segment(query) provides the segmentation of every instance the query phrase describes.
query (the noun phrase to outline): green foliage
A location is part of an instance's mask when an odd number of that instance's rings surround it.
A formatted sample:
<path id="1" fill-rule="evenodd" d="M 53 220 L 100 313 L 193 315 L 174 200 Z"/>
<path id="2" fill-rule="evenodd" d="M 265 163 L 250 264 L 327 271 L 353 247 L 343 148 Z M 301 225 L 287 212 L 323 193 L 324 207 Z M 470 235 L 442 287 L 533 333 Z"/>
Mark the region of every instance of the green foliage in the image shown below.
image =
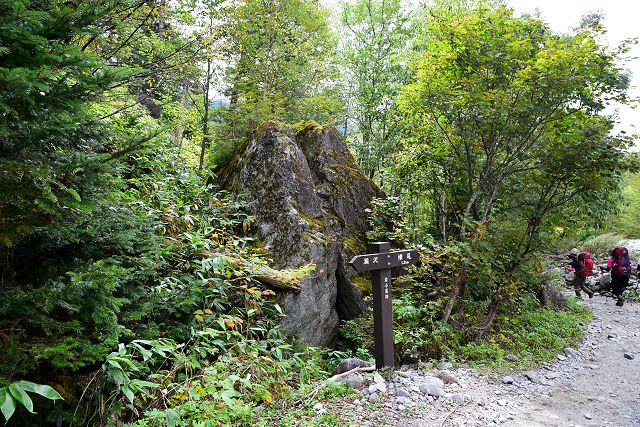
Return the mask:
<path id="1" fill-rule="evenodd" d="M 622 234 L 627 238 L 640 238 L 640 174 L 636 173 L 627 175 L 623 182 L 622 194 L 624 203 L 620 212 L 615 212 L 611 215 L 607 225 L 613 232 Z"/>
<path id="2" fill-rule="evenodd" d="M 405 213 L 398 198 L 394 197 L 387 198 L 374 198 L 371 202 L 371 208 L 366 210 L 368 216 L 369 230 L 367 233 L 367 239 L 372 242 L 381 241 L 387 241 L 392 242 L 395 247 L 404 247 L 407 242 L 409 231 L 407 226 L 404 221 Z"/>
<path id="3" fill-rule="evenodd" d="M 575 346 L 583 336 L 582 324 L 591 319 L 590 314 L 587 310 L 576 304 L 571 305 L 571 310 L 567 312 L 541 308 L 536 296 L 532 294 L 525 294 L 497 316 L 496 321 L 495 333 L 490 336 L 481 344 L 469 343 L 461 348 L 462 354 L 469 360 L 481 361 L 486 364 L 503 363 L 504 356 L 509 353 L 519 355 L 528 363 L 544 361 L 552 358 L 568 346 Z"/>
<path id="4" fill-rule="evenodd" d="M 349 109 L 344 122 L 346 136 L 356 158 L 366 175 L 381 182 L 386 166 L 385 161 L 399 146 L 400 127 L 396 115 L 396 100 L 401 86 L 408 82 L 409 75 L 404 56 L 413 27 L 411 13 L 404 8 L 399 0 L 384 1 L 376 0 L 344 1 L 342 13 L 342 29 L 340 51 L 343 69 L 344 91 Z"/>
<path id="5" fill-rule="evenodd" d="M 62 398 L 58 392 L 48 385 L 38 384 L 23 380 L 11 383 L 7 386 L 0 388 L 0 409 L 7 423 L 11 417 L 12 417 L 19 403 L 31 413 L 35 413 L 33 402 L 28 392 L 37 394 L 47 399 L 55 401 Z"/>
<path id="6" fill-rule="evenodd" d="M 340 425 L 348 421 L 328 414 L 319 417 L 309 408 L 314 399 L 333 400 L 350 393 L 343 385 L 316 385 L 344 354 L 294 345 L 277 329 L 282 310 L 274 293 L 256 281 L 256 271 L 269 263 L 268 255 L 249 235 L 253 220 L 241 198 L 222 192 L 203 164 L 205 151 L 219 165 L 265 120 L 340 122 L 367 173 L 378 178 L 393 197 L 372 202 L 370 240 L 390 240 L 397 248 L 422 239 L 423 262 L 395 281 L 396 351 L 402 362 L 438 358 L 500 361 L 505 353 L 532 354 L 531 361 L 547 357 L 580 335 L 576 321 L 587 317 L 573 305 L 568 313 L 543 310 L 532 294 L 538 287 L 540 265 L 529 256 L 548 242 L 573 233 L 583 241 L 607 222 L 630 236 L 634 234 L 637 176 L 620 181 L 621 171 L 635 169 L 635 159 L 624 152 L 632 139 L 609 136 L 614 120 L 602 113 L 609 100 L 626 101 L 627 78 L 617 64 L 627 46 L 610 53 L 599 44 L 601 25 L 584 26 L 574 35 L 556 35 L 534 17 L 517 17 L 494 2 L 439 2 L 417 25 L 399 1 L 351 1 L 343 8 L 339 64 L 334 58 L 338 41 L 329 26 L 329 13 L 316 2 L 185 0 L 171 1 L 97 0 L 91 2 L 0 0 L 0 357 L 0 407 L 6 420 L 35 424 L 166 426 L 189 425 Z M 372 320 L 366 316 L 349 322 L 342 332 L 357 356 L 372 359 Z M 628 203 L 616 220 L 606 216 L 616 209 L 621 185 Z M 584 243 L 595 252 L 608 244 L 600 236 Z M 290 273 L 294 281 L 311 271 L 311 265 Z M 215 97 L 227 96 L 229 105 Z"/>
<path id="7" fill-rule="evenodd" d="M 341 107 L 340 96 L 336 91 L 335 79 L 339 76 L 332 57 L 335 46 L 335 38 L 330 30 L 327 11 L 319 3 L 299 0 L 281 1 L 246 0 L 234 3 L 226 9 L 220 19 L 223 24 L 219 31 L 226 42 L 221 48 L 229 67 L 224 70 L 226 87 L 222 89 L 231 104 L 218 115 L 220 122 L 216 131 L 218 144 L 214 149 L 211 161 L 218 166 L 224 165 L 235 148 L 246 140 L 258 126 L 269 120 L 294 123 L 311 119 L 320 122 L 332 122 Z"/>
<path id="8" fill-rule="evenodd" d="M 208 310 L 188 341 L 179 345 L 169 342 L 135 341 L 111 354 L 103 367 L 106 382 L 117 384 L 116 395 L 121 395 L 145 416 L 130 425 L 143 425 L 147 423 L 187 423 L 216 422 L 233 425 L 252 425 L 256 407 L 260 404 L 268 414 L 273 409 L 274 413 L 268 416 L 262 415 L 262 419 L 281 416 L 275 408 L 281 409 L 283 404 L 294 405 L 298 387 L 304 389 L 326 372 L 321 369 L 323 352 L 313 348 L 296 351 L 276 329 L 267 330 L 268 324 L 253 320 L 243 322 L 237 317 L 221 317 Z M 207 323 L 208 318 L 217 319 L 214 323 Z"/>
<path id="9" fill-rule="evenodd" d="M 0 5 L 0 45 L 7 49 L 0 57 L 0 113 L 3 118 L 0 124 L 0 183 L 3 193 L 0 203 L 0 242 L 9 247 L 19 244 L 21 240 L 40 229 L 49 227 L 92 209 L 93 203 L 101 198 L 107 198 L 112 187 L 103 165 L 111 158 L 105 154 L 110 137 L 109 129 L 94 119 L 91 103 L 116 80 L 124 78 L 133 71 L 125 67 L 109 66 L 101 57 L 82 50 L 81 45 L 67 42 L 91 33 L 105 30 L 105 23 L 98 20 L 102 16 L 109 16 L 128 1 L 96 1 L 82 6 L 51 0 L 34 3 L 24 0 L 1 0 Z"/>
<path id="10" fill-rule="evenodd" d="M 610 255 L 610 251 L 617 246 L 623 241 L 624 237 L 623 235 L 614 233 L 604 233 L 592 237 L 584 241 L 580 247 L 581 251 L 590 251 L 594 256 L 607 257 Z"/>
<path id="11" fill-rule="evenodd" d="M 529 364 L 549 360 L 568 346 L 574 345 L 581 339 L 583 332 L 581 325 L 590 319 L 590 313 L 577 304 L 573 304 L 570 311 L 558 311 L 542 308 L 536 296 L 530 293 L 526 293 L 504 305 L 497 316 L 492 329 L 481 342 L 470 339 L 469 331 L 459 327 L 457 323 L 448 324 L 438 320 L 438 302 L 434 301 L 426 305 L 412 294 L 404 292 L 402 297 L 393 300 L 394 332 L 394 346 L 397 358 L 400 363 L 410 363 L 442 359 L 464 361 L 496 366 L 505 363 L 504 357 L 509 353 L 518 355 L 522 363 Z M 372 333 L 374 320 L 370 316 L 348 321 L 342 333 L 354 346 L 373 351 Z M 466 316 L 483 316 L 486 305 L 472 301 L 465 301 Z"/>
<path id="12" fill-rule="evenodd" d="M 435 7 L 424 31 L 422 49 L 414 64 L 415 81 L 403 89 L 399 105 L 406 118 L 407 151 L 398 157 L 397 181 L 411 197 L 417 190 L 429 193 L 431 206 L 430 227 L 445 239 L 451 236 L 464 239 L 470 221 L 490 222 L 502 218 L 523 225 L 511 251 L 523 256 L 538 244 L 539 230 L 550 220 L 556 222 L 562 215 L 575 217 L 587 213 L 596 221 L 609 210 L 604 200 L 591 197 L 597 193 L 611 193 L 623 171 L 634 166 L 635 160 L 624 153 L 632 138 L 610 137 L 615 119 L 602 113 L 609 99 L 625 102 L 628 78 L 617 64 L 626 47 L 608 53 L 597 41 L 600 29 L 584 29 L 573 35 L 554 35 L 543 22 L 528 16 L 518 17 L 504 7 L 481 5 L 461 12 L 463 18 Z"/>

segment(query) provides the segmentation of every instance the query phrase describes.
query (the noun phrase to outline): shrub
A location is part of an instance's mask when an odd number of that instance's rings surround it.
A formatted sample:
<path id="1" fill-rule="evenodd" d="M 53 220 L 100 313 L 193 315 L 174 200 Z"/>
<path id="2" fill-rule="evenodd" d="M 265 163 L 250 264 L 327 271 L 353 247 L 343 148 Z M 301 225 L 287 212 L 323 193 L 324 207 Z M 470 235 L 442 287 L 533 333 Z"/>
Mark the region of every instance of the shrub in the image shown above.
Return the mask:
<path id="1" fill-rule="evenodd" d="M 584 241 L 580 248 L 584 251 L 588 251 L 597 256 L 601 256 L 605 257 L 608 256 L 610 250 L 620 244 L 624 237 L 623 235 L 615 233 L 603 233 Z"/>

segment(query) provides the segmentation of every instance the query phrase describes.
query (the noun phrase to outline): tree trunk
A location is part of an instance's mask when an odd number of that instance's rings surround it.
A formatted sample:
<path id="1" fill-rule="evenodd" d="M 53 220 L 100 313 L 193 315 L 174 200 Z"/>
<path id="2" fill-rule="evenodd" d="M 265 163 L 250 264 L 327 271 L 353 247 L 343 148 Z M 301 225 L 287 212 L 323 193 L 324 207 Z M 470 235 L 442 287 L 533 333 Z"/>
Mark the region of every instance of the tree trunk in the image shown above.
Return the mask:
<path id="1" fill-rule="evenodd" d="M 201 149 L 199 160 L 199 170 L 202 170 L 203 166 L 206 148 L 209 142 L 209 115 L 210 101 L 209 97 L 211 76 L 212 61 L 209 56 L 207 59 L 207 70 L 205 82 L 204 112 L 203 121 L 203 131 Z"/>
<path id="2" fill-rule="evenodd" d="M 498 295 L 495 295 L 490 303 L 485 321 L 481 327 L 477 328 L 474 334 L 474 341 L 479 342 L 485 335 L 489 331 L 497 313 L 501 300 Z"/>
<path id="3" fill-rule="evenodd" d="M 444 310 L 443 315 L 441 320 L 445 323 L 449 322 L 453 309 L 456 303 L 457 299 L 464 287 L 466 280 L 466 267 L 463 266 L 462 269 L 456 279 L 454 287 L 450 295 L 449 300 L 446 305 Z"/>

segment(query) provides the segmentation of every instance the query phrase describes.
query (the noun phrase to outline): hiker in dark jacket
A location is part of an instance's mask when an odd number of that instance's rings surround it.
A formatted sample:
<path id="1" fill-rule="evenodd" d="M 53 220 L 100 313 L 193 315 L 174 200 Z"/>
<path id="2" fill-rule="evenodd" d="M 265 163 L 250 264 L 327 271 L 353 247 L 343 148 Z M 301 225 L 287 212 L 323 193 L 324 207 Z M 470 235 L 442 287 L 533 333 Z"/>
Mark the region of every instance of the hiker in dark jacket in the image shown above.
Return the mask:
<path id="1" fill-rule="evenodd" d="M 570 262 L 569 264 L 571 269 L 573 269 L 575 273 L 573 281 L 573 285 L 576 296 L 578 299 L 582 299 L 580 290 L 584 291 L 591 299 L 593 297 L 593 293 L 586 285 L 586 277 L 592 275 L 592 270 L 587 271 L 585 267 L 585 254 L 583 253 L 578 254 L 578 250 L 574 248 L 569 255 Z"/>
<path id="2" fill-rule="evenodd" d="M 616 306 L 623 306 L 624 302 L 623 292 L 629 283 L 629 277 L 631 273 L 631 269 L 629 256 L 627 248 L 622 246 L 614 249 L 611 254 L 611 257 L 608 261 L 607 268 L 611 270 L 611 277 L 612 281 L 611 286 L 613 295 L 617 299 Z"/>

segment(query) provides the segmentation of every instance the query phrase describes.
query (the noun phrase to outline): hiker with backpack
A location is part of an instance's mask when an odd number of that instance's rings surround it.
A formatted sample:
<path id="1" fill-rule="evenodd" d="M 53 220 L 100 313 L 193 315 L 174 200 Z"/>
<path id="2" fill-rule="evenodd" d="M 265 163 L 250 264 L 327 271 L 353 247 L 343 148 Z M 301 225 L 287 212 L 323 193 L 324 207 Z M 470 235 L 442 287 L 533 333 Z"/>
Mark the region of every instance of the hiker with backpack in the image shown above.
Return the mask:
<path id="1" fill-rule="evenodd" d="M 579 253 L 576 259 L 576 263 L 574 285 L 575 294 L 578 299 L 582 299 L 580 290 L 584 291 L 589 296 L 590 300 L 594 294 L 586 285 L 586 279 L 593 275 L 593 260 L 590 259 L 590 252 Z"/>
<path id="2" fill-rule="evenodd" d="M 574 289 L 577 298 L 582 299 L 580 290 L 584 291 L 591 299 L 593 297 L 593 293 L 586 285 L 586 278 L 593 275 L 593 262 L 590 258 L 590 254 L 588 252 L 584 253 L 578 253 L 578 250 L 574 247 L 568 255 L 569 260 L 569 271 L 574 271 L 573 279 L 571 283 Z"/>
<path id="3" fill-rule="evenodd" d="M 607 263 L 607 267 L 611 272 L 611 277 L 612 281 L 611 286 L 613 295 L 617 299 L 616 306 L 623 306 L 624 302 L 623 294 L 624 290 L 628 285 L 631 272 L 631 265 L 628 251 L 626 247 L 622 246 L 612 250 L 611 257 Z"/>

